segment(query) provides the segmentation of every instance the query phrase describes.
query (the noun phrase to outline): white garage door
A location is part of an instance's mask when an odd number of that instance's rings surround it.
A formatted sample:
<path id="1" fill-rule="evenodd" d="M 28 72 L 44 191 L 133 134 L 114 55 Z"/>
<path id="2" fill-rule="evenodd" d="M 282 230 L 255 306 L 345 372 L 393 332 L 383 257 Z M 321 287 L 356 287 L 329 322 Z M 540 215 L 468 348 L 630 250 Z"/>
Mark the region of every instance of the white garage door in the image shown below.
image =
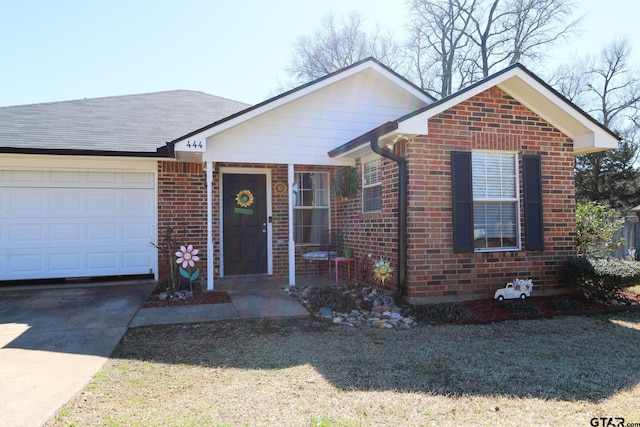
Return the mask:
<path id="1" fill-rule="evenodd" d="M 0 170 L 0 280 L 9 280 L 145 274 L 152 272 L 155 264 L 155 250 L 151 243 L 155 234 L 155 175 L 149 172 Z"/>

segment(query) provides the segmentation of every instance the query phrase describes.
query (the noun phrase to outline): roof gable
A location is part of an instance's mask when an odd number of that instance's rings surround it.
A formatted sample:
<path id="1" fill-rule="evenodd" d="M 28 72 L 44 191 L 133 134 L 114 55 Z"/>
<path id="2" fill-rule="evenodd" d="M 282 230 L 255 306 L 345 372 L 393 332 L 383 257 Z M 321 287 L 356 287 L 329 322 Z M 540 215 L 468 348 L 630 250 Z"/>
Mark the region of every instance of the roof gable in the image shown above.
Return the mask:
<path id="1" fill-rule="evenodd" d="M 547 84 L 533 73 L 520 64 L 515 64 L 461 91 L 399 119 L 398 133 L 415 134 L 428 134 L 428 119 L 494 86 L 498 87 L 563 133 L 574 140 L 574 154 L 580 154 L 617 148 L 620 138 L 611 131 Z"/>
<path id="2" fill-rule="evenodd" d="M 198 146 L 207 147 L 203 159 L 215 161 L 239 161 L 241 151 L 244 161 L 288 163 L 315 164 L 337 163 L 327 156 L 327 151 L 353 138 L 381 122 L 391 120 L 433 102 L 433 98 L 373 58 L 369 58 L 344 69 L 285 93 L 172 141 L 171 146 L 179 158 L 193 158 L 190 148 L 195 142 Z M 213 143 L 216 148 L 208 150 Z M 296 150 L 305 152 L 296 154 Z"/>
<path id="3" fill-rule="evenodd" d="M 384 125 L 372 130 L 329 152 L 329 156 L 336 157 L 361 155 L 366 146 L 374 137 L 381 146 L 399 135 L 428 135 L 428 119 L 495 86 L 499 88 L 573 140 L 575 155 L 617 148 L 620 138 L 543 81 L 533 73 L 520 64 L 515 64 L 456 93 L 399 118 L 393 122 L 395 126 Z"/>

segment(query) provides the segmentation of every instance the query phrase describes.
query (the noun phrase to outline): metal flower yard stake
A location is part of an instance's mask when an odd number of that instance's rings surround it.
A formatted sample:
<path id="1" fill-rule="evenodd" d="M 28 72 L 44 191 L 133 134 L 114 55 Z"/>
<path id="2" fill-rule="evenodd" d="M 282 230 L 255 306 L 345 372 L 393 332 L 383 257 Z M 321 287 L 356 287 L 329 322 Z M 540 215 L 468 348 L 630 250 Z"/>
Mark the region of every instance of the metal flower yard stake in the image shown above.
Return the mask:
<path id="1" fill-rule="evenodd" d="M 392 277 L 393 268 L 391 267 L 390 262 L 385 260 L 384 258 L 380 257 L 380 259 L 374 263 L 373 271 L 375 279 L 381 281 L 384 286 L 384 281 Z"/>
<path id="2" fill-rule="evenodd" d="M 192 282 L 199 277 L 200 269 L 197 269 L 192 273 L 191 269 L 195 266 L 195 262 L 200 260 L 197 255 L 200 251 L 198 249 L 194 249 L 192 245 L 188 245 L 187 247 L 183 246 L 180 247 L 180 251 L 179 251 L 174 254 L 178 257 L 176 262 L 181 265 L 179 270 L 181 275 L 189 280 L 190 288 L 191 292 L 193 292 Z"/>

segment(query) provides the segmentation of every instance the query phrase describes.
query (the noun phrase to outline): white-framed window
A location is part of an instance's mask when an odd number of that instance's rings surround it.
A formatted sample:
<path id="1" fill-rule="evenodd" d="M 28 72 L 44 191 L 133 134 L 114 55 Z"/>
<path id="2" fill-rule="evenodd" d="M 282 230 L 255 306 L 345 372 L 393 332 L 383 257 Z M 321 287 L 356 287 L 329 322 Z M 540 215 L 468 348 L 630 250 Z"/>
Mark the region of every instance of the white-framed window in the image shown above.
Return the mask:
<path id="1" fill-rule="evenodd" d="M 518 165 L 518 158 L 517 153 L 509 152 L 483 151 L 474 151 L 471 153 L 472 161 L 473 221 L 474 245 L 474 251 L 520 250 L 520 227 Z"/>
<path id="2" fill-rule="evenodd" d="M 371 158 L 362 159 L 362 195 L 363 211 L 365 213 L 378 212 L 382 210 L 382 183 L 381 160 L 380 156 L 370 157 Z"/>
<path id="3" fill-rule="evenodd" d="M 321 243 L 321 236 L 323 232 L 329 229 L 330 212 L 329 209 L 329 174 L 325 172 L 295 172 L 294 177 L 294 239 L 297 244 L 317 244 Z"/>

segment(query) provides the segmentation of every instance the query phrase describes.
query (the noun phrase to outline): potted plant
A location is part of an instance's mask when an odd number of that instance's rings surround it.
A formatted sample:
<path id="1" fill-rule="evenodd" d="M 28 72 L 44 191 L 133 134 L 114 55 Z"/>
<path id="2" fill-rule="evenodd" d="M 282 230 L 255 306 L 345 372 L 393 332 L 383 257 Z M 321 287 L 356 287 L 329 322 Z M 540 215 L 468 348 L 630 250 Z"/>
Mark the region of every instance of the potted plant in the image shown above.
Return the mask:
<path id="1" fill-rule="evenodd" d="M 336 171 L 335 178 L 333 184 L 333 191 L 335 195 L 343 201 L 356 196 L 359 188 L 359 176 L 357 167 L 345 167 Z"/>

